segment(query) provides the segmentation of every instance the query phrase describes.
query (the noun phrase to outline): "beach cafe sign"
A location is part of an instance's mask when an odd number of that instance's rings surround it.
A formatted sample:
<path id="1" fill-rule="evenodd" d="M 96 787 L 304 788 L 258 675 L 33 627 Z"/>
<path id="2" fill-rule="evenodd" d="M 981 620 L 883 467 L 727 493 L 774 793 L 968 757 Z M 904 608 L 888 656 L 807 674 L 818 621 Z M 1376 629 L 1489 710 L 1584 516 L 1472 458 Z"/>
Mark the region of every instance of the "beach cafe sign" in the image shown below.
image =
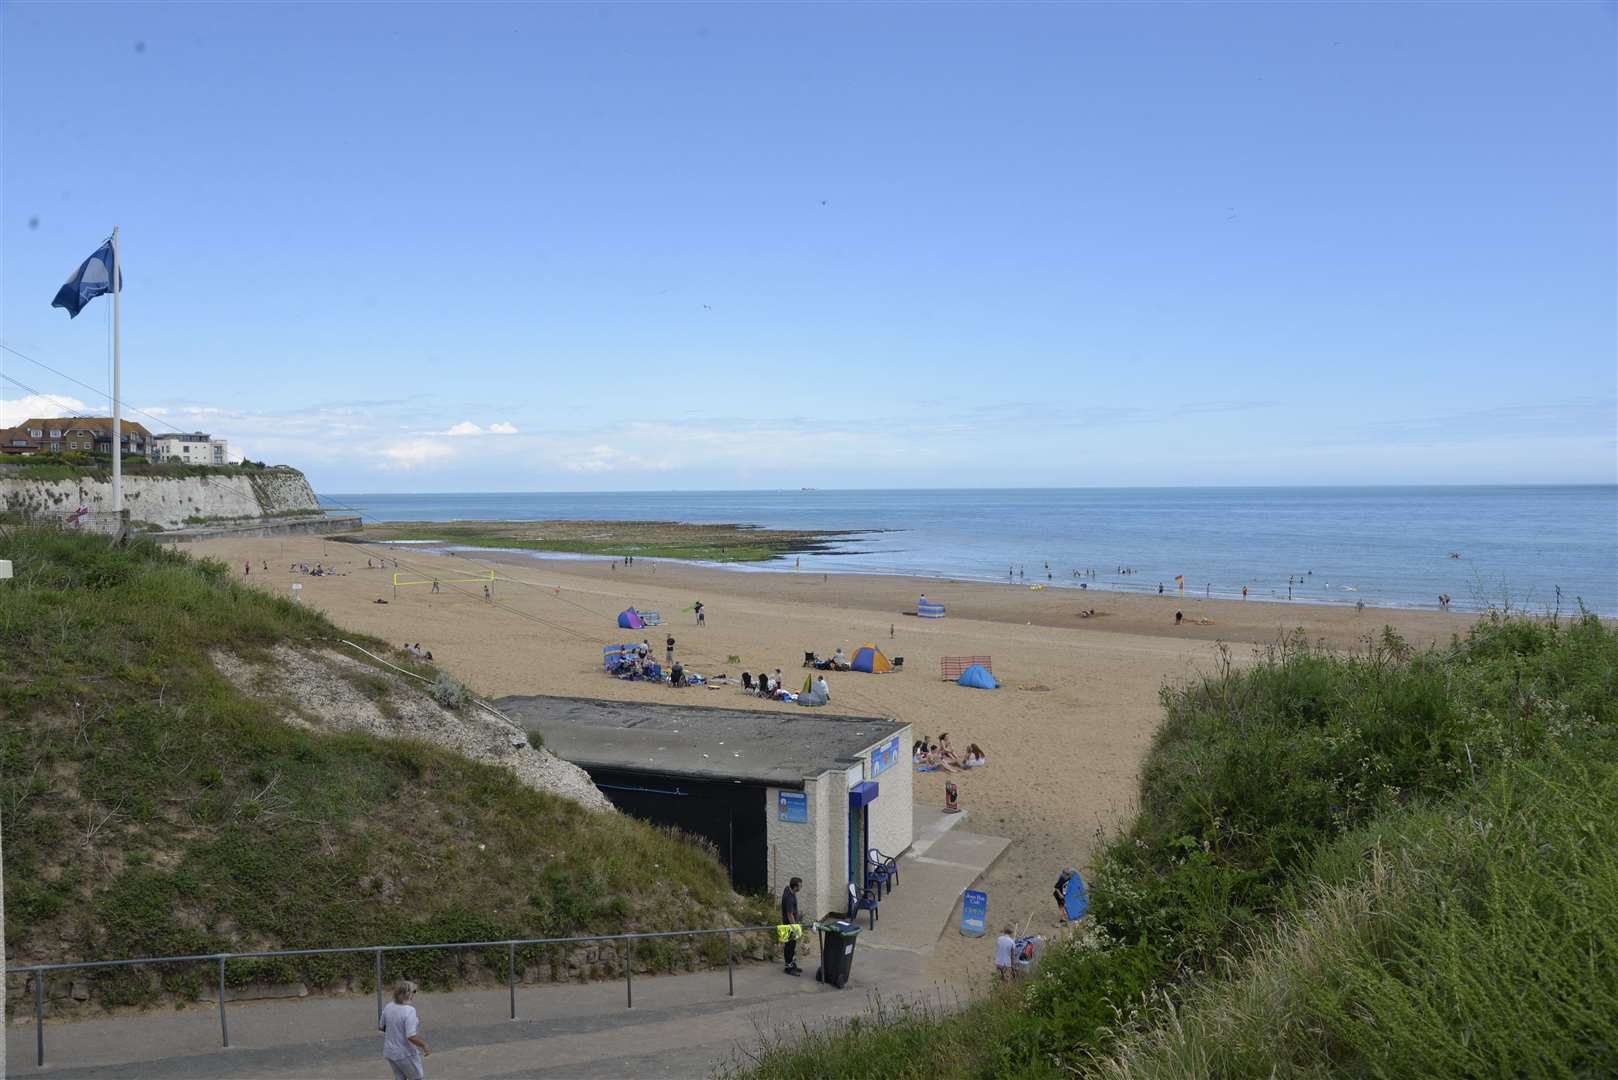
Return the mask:
<path id="1" fill-rule="evenodd" d="M 900 737 L 896 734 L 890 741 L 872 750 L 870 760 L 870 774 L 873 778 L 879 775 L 894 765 L 899 761 L 900 747 Z"/>

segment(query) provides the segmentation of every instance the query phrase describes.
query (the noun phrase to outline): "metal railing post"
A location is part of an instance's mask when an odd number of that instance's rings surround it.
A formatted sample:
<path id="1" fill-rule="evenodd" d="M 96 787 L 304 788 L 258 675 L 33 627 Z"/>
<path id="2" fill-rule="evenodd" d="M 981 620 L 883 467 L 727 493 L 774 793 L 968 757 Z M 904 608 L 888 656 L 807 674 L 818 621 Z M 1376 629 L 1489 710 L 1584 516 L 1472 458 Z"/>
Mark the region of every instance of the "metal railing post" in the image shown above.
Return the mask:
<path id="1" fill-rule="evenodd" d="M 226 1010 L 226 960 L 225 956 L 219 956 L 219 969 L 218 1001 L 221 1025 L 222 1045 L 227 1048 L 230 1046 L 227 1015 Z"/>
<path id="2" fill-rule="evenodd" d="M 36 1034 L 37 1052 L 37 1067 L 43 1067 L 45 1063 L 45 1057 L 43 1024 L 44 1002 L 44 972 L 36 972 L 34 978 Z"/>
<path id="3" fill-rule="evenodd" d="M 516 983 L 515 962 L 515 943 L 511 941 L 508 945 L 508 982 L 510 998 L 510 1020 L 517 1020 L 515 990 Z"/>
<path id="4" fill-rule="evenodd" d="M 632 976 L 634 949 L 634 938 L 629 938 L 626 942 L 626 961 L 625 965 L 626 981 L 626 1008 L 633 1008 L 632 991 Z"/>
<path id="5" fill-rule="evenodd" d="M 379 948 L 375 951 L 374 977 L 377 1007 L 377 1021 L 380 1026 L 383 1009 L 383 950 Z"/>
<path id="6" fill-rule="evenodd" d="M 733 942 L 733 934 L 727 930 L 726 934 L 727 950 L 727 973 L 729 985 L 728 996 L 734 996 L 734 965 Z"/>

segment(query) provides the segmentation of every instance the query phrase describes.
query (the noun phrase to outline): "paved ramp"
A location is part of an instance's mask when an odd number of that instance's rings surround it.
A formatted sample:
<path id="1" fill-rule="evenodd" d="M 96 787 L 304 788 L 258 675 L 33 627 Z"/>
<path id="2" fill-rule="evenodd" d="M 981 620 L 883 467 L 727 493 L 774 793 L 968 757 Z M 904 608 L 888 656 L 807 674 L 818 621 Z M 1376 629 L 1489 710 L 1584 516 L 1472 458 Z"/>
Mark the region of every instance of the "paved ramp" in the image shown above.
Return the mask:
<path id="1" fill-rule="evenodd" d="M 812 956 L 805 977 L 786 977 L 775 964 L 754 964 L 736 969 L 736 997 L 728 997 L 725 970 L 634 979 L 634 1009 L 626 1009 L 623 982 L 518 987 L 518 1021 L 509 1021 L 506 989 L 420 995 L 417 1000 L 425 1036 L 435 1051 L 429 1060 L 429 1076 L 465 1078 L 566 1077 L 702 1077 L 757 1044 L 761 1032 L 792 1032 L 833 1019 L 865 1013 L 876 990 L 888 999 L 926 992 L 920 958 L 899 950 L 858 950 L 850 986 L 838 991 L 814 982 Z M 375 999 L 369 994 L 230 1005 L 232 1049 L 220 1048 L 218 1015 L 209 1008 L 47 1025 L 47 1068 L 35 1070 L 32 1020 L 7 1026 L 10 1074 L 81 1080 L 136 1076 L 180 1080 L 327 1078 L 346 1080 L 386 1075 L 375 1025 Z"/>
<path id="2" fill-rule="evenodd" d="M 967 813 L 945 814 L 938 809 L 915 809 L 916 839 L 909 853 L 899 859 L 899 881 L 893 892 L 883 898 L 875 931 L 862 932 L 860 947 L 901 950 L 929 956 L 941 936 L 948 928 L 963 891 L 972 887 L 1010 845 L 1009 839 L 968 832 L 958 827 L 968 820 Z"/>
<path id="3" fill-rule="evenodd" d="M 849 987 L 835 991 L 812 980 L 818 956 L 804 957 L 806 976 L 786 977 L 775 964 L 751 964 L 735 970 L 735 997 L 728 996 L 725 970 L 634 979 L 634 1009 L 627 1009 L 624 982 L 518 987 L 518 1020 L 510 1021 L 507 989 L 419 995 L 424 1035 L 436 1051 L 429 1060 L 429 1076 L 492 1080 L 538 1077 L 704 1077 L 754 1047 L 765 1033 L 785 1034 L 867 1012 L 877 991 L 888 1001 L 938 992 L 923 973 L 926 959 L 951 921 L 960 897 L 1008 847 L 1008 840 L 958 829 L 967 816 L 917 809 L 917 841 L 900 862 L 900 884 L 883 901 L 876 930 L 861 932 Z M 158 1080 L 357 1080 L 385 1075 L 371 994 L 229 1005 L 232 1048 L 220 1048 L 218 1015 L 210 1008 L 46 1024 L 47 1068 L 34 1069 L 34 1028 L 26 1013 L 6 1030 L 10 1074 L 78 1080 L 105 1080 L 133 1076 Z"/>

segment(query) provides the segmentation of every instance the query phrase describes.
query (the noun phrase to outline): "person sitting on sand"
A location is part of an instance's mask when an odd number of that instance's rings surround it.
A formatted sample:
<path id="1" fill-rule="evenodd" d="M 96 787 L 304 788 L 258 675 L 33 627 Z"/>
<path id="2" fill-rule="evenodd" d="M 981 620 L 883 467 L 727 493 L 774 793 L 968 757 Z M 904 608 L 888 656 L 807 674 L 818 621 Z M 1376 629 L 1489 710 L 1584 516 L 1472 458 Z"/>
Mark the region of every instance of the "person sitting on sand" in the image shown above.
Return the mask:
<path id="1" fill-rule="evenodd" d="M 943 759 L 948 761 L 955 762 L 959 762 L 959 756 L 954 750 L 950 742 L 948 733 L 941 733 L 938 746 Z"/>
<path id="2" fill-rule="evenodd" d="M 1177 610 L 1175 613 L 1175 624 L 1180 625 L 1184 619 L 1183 611 Z"/>
<path id="3" fill-rule="evenodd" d="M 814 695 L 817 699 L 823 702 L 829 702 L 830 698 L 828 684 L 823 675 L 816 677 L 813 686 Z"/>
<path id="4" fill-rule="evenodd" d="M 926 763 L 932 770 L 951 772 L 960 771 L 958 765 L 950 758 L 944 756 L 939 745 L 935 744 L 930 748 L 927 756 Z"/>
<path id="5" fill-rule="evenodd" d="M 671 677 L 671 685 L 674 687 L 682 687 L 686 685 L 686 681 L 683 663 L 677 662 L 672 666 Z"/>
<path id="6" fill-rule="evenodd" d="M 925 740 L 914 740 L 912 750 L 912 756 L 913 764 L 921 764 L 925 759 L 925 753 L 926 745 Z"/>
<path id="7" fill-rule="evenodd" d="M 835 651 L 831 661 L 832 666 L 834 670 L 844 671 L 848 669 L 848 663 L 843 649 L 840 645 Z"/>
<path id="8" fill-rule="evenodd" d="M 969 744 L 967 755 L 962 765 L 963 768 L 978 768 L 986 765 L 986 757 L 980 746 L 974 742 Z"/>

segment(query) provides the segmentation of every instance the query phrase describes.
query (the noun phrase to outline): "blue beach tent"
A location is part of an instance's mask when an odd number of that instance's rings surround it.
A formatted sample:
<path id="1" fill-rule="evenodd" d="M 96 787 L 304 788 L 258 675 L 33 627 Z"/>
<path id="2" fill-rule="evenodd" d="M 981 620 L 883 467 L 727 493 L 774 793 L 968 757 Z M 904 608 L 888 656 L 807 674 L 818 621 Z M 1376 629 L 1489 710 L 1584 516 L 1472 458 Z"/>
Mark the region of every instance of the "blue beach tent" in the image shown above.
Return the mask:
<path id="1" fill-rule="evenodd" d="M 999 685 L 995 677 L 987 668 L 980 664 L 973 664 L 965 668 L 957 681 L 958 685 L 984 689 L 996 689 Z"/>
<path id="2" fill-rule="evenodd" d="M 939 619 L 945 617 L 945 607 L 942 602 L 934 600 L 928 600 L 924 595 L 918 603 L 917 614 L 920 618 Z"/>
<path id="3" fill-rule="evenodd" d="M 644 623 L 636 609 L 630 607 L 618 615 L 618 626 L 622 628 L 635 629 L 644 627 Z"/>

